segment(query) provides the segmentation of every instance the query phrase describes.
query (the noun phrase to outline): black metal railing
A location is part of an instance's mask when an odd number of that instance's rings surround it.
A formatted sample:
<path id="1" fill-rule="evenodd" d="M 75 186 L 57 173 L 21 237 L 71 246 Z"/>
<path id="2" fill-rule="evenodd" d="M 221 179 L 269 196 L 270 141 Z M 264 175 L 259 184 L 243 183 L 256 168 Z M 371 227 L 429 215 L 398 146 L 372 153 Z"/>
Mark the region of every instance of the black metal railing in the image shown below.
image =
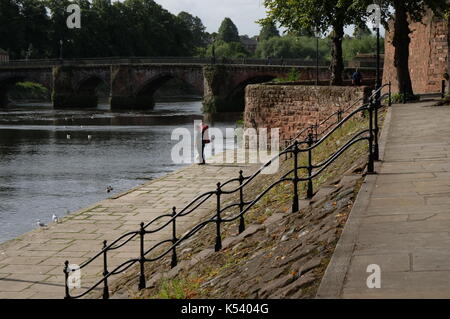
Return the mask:
<path id="1" fill-rule="evenodd" d="M 378 110 L 381 106 L 384 98 L 389 97 L 388 104 L 391 105 L 391 84 L 389 83 L 374 91 L 368 102 L 351 111 L 347 109 L 348 114 L 344 116 L 341 110 L 333 114 L 338 121 L 329 127 L 328 131 L 322 130 L 323 136 L 319 136 L 313 132 L 315 127 L 311 126 L 301 131 L 296 137 L 291 144 L 281 151 L 254 173 L 250 176 L 244 176 L 242 169 L 238 177 L 222 183 L 217 183 L 216 189 L 199 195 L 181 210 L 177 212 L 177 208 L 173 207 L 171 213 L 159 216 L 146 224 L 141 222 L 139 230 L 126 233 L 111 243 L 103 242 L 103 249 L 91 258 L 79 266 L 81 270 L 101 256 L 103 257 L 103 276 L 90 288 L 78 295 L 71 295 L 69 287 L 69 276 L 73 269 L 69 269 L 69 261 L 64 262 L 65 286 L 65 299 L 72 299 L 82 298 L 103 284 L 103 299 L 109 298 L 109 290 L 108 281 L 111 276 L 121 274 L 135 264 L 139 262 L 139 289 L 144 289 L 146 285 L 145 268 L 146 263 L 159 260 L 171 253 L 171 267 L 175 267 L 178 263 L 177 248 L 184 242 L 210 224 L 214 224 L 216 232 L 215 251 L 222 250 L 222 239 L 221 230 L 224 223 L 239 221 L 239 233 L 245 232 L 245 214 L 270 191 L 279 184 L 289 182 L 293 184 L 292 205 L 292 211 L 296 213 L 299 209 L 299 183 L 307 182 L 307 198 L 312 198 L 314 194 L 313 180 L 332 164 L 344 153 L 355 144 L 364 141 L 368 142 L 368 173 L 374 173 L 374 163 L 378 149 L 377 131 L 378 125 Z M 321 145 L 340 128 L 355 116 L 364 112 L 368 112 L 368 128 L 354 134 L 352 138 L 322 163 L 314 164 L 312 151 Z M 293 168 L 287 172 L 251 201 L 244 201 L 244 193 L 247 186 L 266 169 L 285 155 L 293 156 Z M 207 201 L 215 197 L 215 215 L 199 223 L 178 239 L 177 235 L 177 220 L 194 212 Z M 131 241 L 139 238 L 139 257 L 127 260 L 112 270 L 108 269 L 108 253 L 124 246 Z M 146 250 L 145 245 L 145 236 L 156 233 L 171 226 L 172 237 L 155 244 Z M 239 199 L 223 208 L 222 196 L 236 194 Z M 167 243 L 168 247 L 162 250 L 157 256 L 150 258 L 149 254 Z M 307 157 L 307 166 L 299 166 L 299 157 L 305 153 Z M 238 209 L 239 213 L 231 217 L 224 217 L 224 213 L 232 209 Z M 389 85 L 389 92 L 381 96 L 381 90 Z M 234 183 L 238 185 L 234 188 L 226 191 L 225 187 Z M 309 131 L 305 140 L 299 140 L 303 133 Z M 299 177 L 299 171 L 307 171 L 307 176 Z M 170 219 L 156 227 L 156 223 L 166 218 Z M 155 226 L 154 230 L 149 228 Z"/>
<path id="2" fill-rule="evenodd" d="M 8 60 L 10 61 L 0 62 L 0 66 L 47 66 L 70 65 L 99 65 L 122 64 L 177 64 L 200 65 L 219 64 L 242 65 L 255 65 L 288 66 L 311 67 L 316 67 L 316 61 L 311 60 L 297 59 L 270 58 L 266 59 L 238 58 L 240 59 L 219 58 L 215 59 L 211 58 L 179 57 L 104 57 L 100 58 L 85 58 L 51 59 Z M 329 61 L 320 61 L 319 67 L 324 68 L 329 66 Z M 373 69 L 370 66 L 366 69 Z"/>

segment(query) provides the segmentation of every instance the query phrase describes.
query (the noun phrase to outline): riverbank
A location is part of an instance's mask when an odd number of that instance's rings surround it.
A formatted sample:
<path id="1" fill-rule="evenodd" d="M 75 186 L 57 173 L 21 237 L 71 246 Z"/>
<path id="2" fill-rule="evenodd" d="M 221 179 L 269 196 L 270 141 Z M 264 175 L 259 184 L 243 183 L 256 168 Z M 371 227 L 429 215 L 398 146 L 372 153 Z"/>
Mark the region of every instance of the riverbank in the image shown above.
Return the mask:
<path id="1" fill-rule="evenodd" d="M 96 254 L 102 247 L 103 240 L 111 241 L 128 232 L 138 230 L 140 222 L 147 222 L 162 214 L 169 213 L 173 206 L 182 207 L 203 192 L 213 190 L 217 182 L 237 177 L 237 172 L 242 168 L 247 176 L 259 165 L 239 164 L 224 164 L 220 153 L 209 160 L 210 164 L 204 166 L 192 165 L 142 185 L 132 190 L 102 201 L 64 217 L 59 224 L 53 223 L 44 228 L 35 230 L 0 245 L 0 298 L 64 298 L 63 262 L 68 259 L 71 264 L 80 264 Z M 131 258 L 136 258 L 139 254 L 138 241 L 132 241 L 125 247 L 109 254 L 109 264 L 112 268 Z M 103 271 L 102 260 L 98 260 L 82 270 L 82 288 L 87 288 L 97 281 Z M 213 200 L 188 218 L 180 218 L 178 228 L 182 231 L 200 218 L 202 214 L 209 213 Z M 147 246 L 169 234 L 162 231 L 146 242 Z"/>

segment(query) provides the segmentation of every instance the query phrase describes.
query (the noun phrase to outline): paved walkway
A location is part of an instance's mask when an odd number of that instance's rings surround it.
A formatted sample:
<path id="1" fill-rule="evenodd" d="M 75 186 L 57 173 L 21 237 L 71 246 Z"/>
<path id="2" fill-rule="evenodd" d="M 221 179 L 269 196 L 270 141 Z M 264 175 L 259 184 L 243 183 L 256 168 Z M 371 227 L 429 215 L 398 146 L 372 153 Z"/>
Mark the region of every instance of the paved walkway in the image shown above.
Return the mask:
<path id="1" fill-rule="evenodd" d="M 432 103 L 409 104 L 392 106 L 390 124 L 385 131 L 384 161 L 378 167 L 378 175 L 368 177 L 359 195 L 318 293 L 318 298 L 450 298 L 450 107 L 429 107 Z M 371 263 L 381 266 L 381 289 L 368 289 L 366 282 L 369 275 L 367 268 Z"/>
<path id="2" fill-rule="evenodd" d="M 245 175 L 249 175 L 260 166 L 245 164 L 221 164 L 222 153 L 209 160 L 211 164 L 204 166 L 193 165 L 146 184 L 115 198 L 105 200 L 88 208 L 72 214 L 63 219 L 62 223 L 49 225 L 48 229 L 38 229 L 13 240 L 0 245 L 0 298 L 64 298 L 64 286 L 63 263 L 67 259 L 74 264 L 80 264 L 102 249 L 102 240 L 112 241 L 127 232 L 138 230 L 140 222 L 147 222 L 160 215 L 170 212 L 173 206 L 181 208 L 203 192 L 214 190 L 218 182 L 238 177 L 239 170 L 243 169 Z M 138 240 L 134 241 L 116 251 L 109 253 L 110 270 L 128 259 L 139 257 Z M 200 209 L 191 215 L 179 219 L 177 227 L 180 234 L 204 215 L 210 213 L 215 204 L 214 196 Z M 102 258 L 82 270 L 82 287 L 89 287 L 99 279 L 102 269 Z M 164 231 L 154 236 L 145 244 L 148 250 L 152 242 L 162 238 L 167 239 L 171 237 Z M 167 231 L 172 231 L 169 226 Z"/>

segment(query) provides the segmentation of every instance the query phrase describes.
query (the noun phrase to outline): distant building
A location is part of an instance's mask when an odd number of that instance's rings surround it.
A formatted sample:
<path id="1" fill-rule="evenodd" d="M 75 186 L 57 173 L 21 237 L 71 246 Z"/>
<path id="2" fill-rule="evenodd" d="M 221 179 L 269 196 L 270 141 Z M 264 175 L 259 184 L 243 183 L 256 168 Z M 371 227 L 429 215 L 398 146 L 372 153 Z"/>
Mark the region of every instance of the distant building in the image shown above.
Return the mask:
<path id="1" fill-rule="evenodd" d="M 9 53 L 6 51 L 0 48 L 0 63 L 5 63 L 9 62 Z"/>
<path id="2" fill-rule="evenodd" d="M 258 37 L 256 36 L 250 38 L 246 35 L 242 36 L 240 36 L 241 42 L 243 44 L 247 51 L 248 51 L 251 53 L 255 53 L 258 43 Z"/>

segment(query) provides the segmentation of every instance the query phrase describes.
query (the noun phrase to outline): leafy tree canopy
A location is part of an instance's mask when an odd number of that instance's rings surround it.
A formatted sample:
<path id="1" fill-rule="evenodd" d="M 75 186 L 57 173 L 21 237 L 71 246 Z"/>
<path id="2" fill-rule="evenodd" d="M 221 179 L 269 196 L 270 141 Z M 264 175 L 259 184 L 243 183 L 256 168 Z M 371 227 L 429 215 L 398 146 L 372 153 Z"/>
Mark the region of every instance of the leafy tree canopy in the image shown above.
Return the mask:
<path id="1" fill-rule="evenodd" d="M 239 32 L 237 27 L 236 26 L 230 18 L 225 18 L 221 24 L 217 35 L 217 39 L 218 41 L 222 41 L 227 43 L 234 42 L 240 42 Z"/>

